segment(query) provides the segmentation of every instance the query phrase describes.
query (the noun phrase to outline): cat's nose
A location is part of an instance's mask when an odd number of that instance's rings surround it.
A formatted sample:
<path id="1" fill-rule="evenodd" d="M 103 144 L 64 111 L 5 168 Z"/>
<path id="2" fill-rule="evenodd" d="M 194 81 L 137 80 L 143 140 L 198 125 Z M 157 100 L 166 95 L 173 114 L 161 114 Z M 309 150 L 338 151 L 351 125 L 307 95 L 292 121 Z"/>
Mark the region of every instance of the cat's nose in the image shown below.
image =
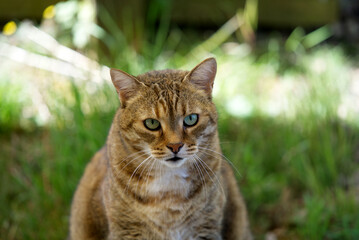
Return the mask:
<path id="1" fill-rule="evenodd" d="M 167 144 L 167 148 L 169 148 L 173 153 L 177 154 L 183 146 L 184 144 L 180 142 L 181 143 L 171 143 Z"/>

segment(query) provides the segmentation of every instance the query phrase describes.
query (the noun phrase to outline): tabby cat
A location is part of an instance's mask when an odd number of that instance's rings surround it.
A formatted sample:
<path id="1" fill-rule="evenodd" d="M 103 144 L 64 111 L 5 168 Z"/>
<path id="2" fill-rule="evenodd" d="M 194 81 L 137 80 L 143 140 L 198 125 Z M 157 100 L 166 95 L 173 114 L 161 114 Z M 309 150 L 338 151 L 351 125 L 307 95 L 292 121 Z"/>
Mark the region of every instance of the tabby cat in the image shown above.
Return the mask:
<path id="1" fill-rule="evenodd" d="M 197 65 L 192 71 L 172 70 L 152 71 L 135 77 L 120 70 L 111 69 L 110 74 L 120 99 L 121 105 L 114 118 L 106 144 L 93 158 L 88 165 L 76 191 L 72 204 L 70 224 L 70 240 L 127 239 L 155 240 L 166 239 L 251 239 L 245 204 L 240 193 L 232 170 L 221 154 L 217 130 L 217 113 L 211 97 L 217 66 L 215 58 L 209 58 Z"/>

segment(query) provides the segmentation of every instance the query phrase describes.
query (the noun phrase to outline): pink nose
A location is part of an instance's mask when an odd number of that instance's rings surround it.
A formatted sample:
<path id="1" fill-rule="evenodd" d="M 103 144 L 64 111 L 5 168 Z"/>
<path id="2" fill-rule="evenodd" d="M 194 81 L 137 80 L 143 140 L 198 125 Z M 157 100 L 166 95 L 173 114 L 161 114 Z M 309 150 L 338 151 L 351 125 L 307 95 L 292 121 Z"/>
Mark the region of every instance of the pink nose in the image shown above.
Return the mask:
<path id="1" fill-rule="evenodd" d="M 180 142 L 181 143 L 171 143 L 167 144 L 167 148 L 169 148 L 173 153 L 177 154 L 183 146 L 184 144 Z"/>

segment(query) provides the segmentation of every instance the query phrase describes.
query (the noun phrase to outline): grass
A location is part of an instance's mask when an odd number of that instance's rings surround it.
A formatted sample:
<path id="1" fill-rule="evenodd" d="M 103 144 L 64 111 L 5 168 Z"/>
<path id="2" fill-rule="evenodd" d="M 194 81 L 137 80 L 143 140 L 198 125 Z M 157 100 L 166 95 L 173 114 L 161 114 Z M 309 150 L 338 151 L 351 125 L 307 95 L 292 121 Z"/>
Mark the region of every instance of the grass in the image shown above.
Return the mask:
<path id="1" fill-rule="evenodd" d="M 57 127 L 53 127 L 49 129 L 39 129 L 34 132 L 22 132 L 18 133 L 14 132 L 1 138 L 3 154 L 1 164 L 1 177 L 2 175 L 0 202 L 2 202 L 1 208 L 1 238 L 8 239 L 64 239 L 67 233 L 70 202 L 77 184 L 87 162 L 100 146 L 104 144 L 113 116 L 113 111 L 109 113 L 99 113 L 85 116 L 80 108 L 80 96 L 75 97 L 78 93 L 74 87 L 72 94 L 77 103 L 70 110 L 74 117 L 70 120 L 60 120 Z M 66 124 L 65 128 L 62 124 Z"/>
<path id="2" fill-rule="evenodd" d="M 223 150 L 241 174 L 237 176 L 248 206 L 254 233 L 259 237 L 269 231 L 277 231 L 283 236 L 304 239 L 356 239 L 359 235 L 358 203 L 354 199 L 353 188 L 344 185 L 353 173 L 358 170 L 353 160 L 353 144 L 357 142 L 358 132 L 355 128 L 345 132 L 340 122 L 320 122 L 311 129 L 303 130 L 301 121 L 290 123 L 262 116 L 240 119 L 221 115 L 220 133 Z M 61 129 L 40 130 L 30 133 L 13 133 L 2 137 L 1 186 L 0 202 L 2 217 L 1 235 L 3 239 L 64 239 L 67 231 L 70 202 L 77 183 L 87 162 L 93 154 L 104 142 L 113 116 L 112 112 L 84 116 L 78 109 L 74 108 L 74 113 L 79 114 L 75 119 L 74 125 Z"/>
<path id="3" fill-rule="evenodd" d="M 229 140 L 229 144 L 223 144 L 223 150 L 235 163 L 241 173 L 238 177 L 244 194 L 246 198 L 254 227 L 259 227 L 258 232 L 284 230 L 284 237 L 292 231 L 302 239 L 355 239 L 358 235 L 357 203 L 354 202 L 353 193 L 345 189 L 344 182 L 357 168 L 357 163 L 353 162 L 354 143 L 358 141 L 357 129 L 352 132 L 344 132 L 344 127 L 338 122 L 319 122 L 309 129 L 303 130 L 303 120 L 290 123 L 261 117 L 257 117 L 244 120 L 230 119 L 230 131 L 221 131 L 224 141 Z M 347 228 L 342 225 L 345 217 Z M 238 150 L 233 152 L 233 148 Z M 260 224 L 256 224 L 258 220 Z"/>
<path id="4" fill-rule="evenodd" d="M 252 51 L 245 45 L 236 43 L 234 38 L 217 47 L 213 52 L 220 64 L 214 92 L 220 118 L 219 129 L 222 150 L 237 169 L 236 176 L 247 204 L 253 232 L 257 239 L 264 239 L 267 234 L 274 234 L 280 239 L 359 239 L 359 220 L 358 183 L 356 179 L 359 173 L 357 150 L 359 137 L 356 112 L 351 104 L 345 104 L 349 96 L 352 70 L 356 68 L 355 59 L 348 57 L 342 45 L 323 44 L 310 50 L 298 47 L 289 51 L 285 47 L 292 44 L 277 38 L 266 38 Z M 31 70 L 13 71 L 16 78 L 5 68 L 0 70 L 0 239 L 65 239 L 67 234 L 71 199 L 86 164 L 94 153 L 104 144 L 118 101 L 114 88 L 106 84 L 89 87 L 86 83 L 77 83 L 71 79 L 62 80 L 49 78 L 46 74 Z M 108 32 L 104 35 L 108 42 L 104 44 L 113 55 L 99 57 L 102 62 L 136 74 L 152 69 L 184 67 L 190 69 L 204 56 L 189 56 L 188 52 L 204 39 L 199 35 L 183 33 L 179 28 L 168 32 L 168 38 L 154 37 L 156 46 L 152 53 L 151 42 L 146 42 L 142 55 L 132 49 L 107 15 L 103 13 L 101 19 L 107 26 Z M 9 79 L 27 79 L 31 82 L 39 76 L 47 80 L 45 85 L 50 87 L 40 89 L 51 114 L 51 121 L 47 123 L 40 122 L 36 111 L 30 118 L 24 109 L 31 108 L 31 95 L 22 82 L 11 84 Z"/>

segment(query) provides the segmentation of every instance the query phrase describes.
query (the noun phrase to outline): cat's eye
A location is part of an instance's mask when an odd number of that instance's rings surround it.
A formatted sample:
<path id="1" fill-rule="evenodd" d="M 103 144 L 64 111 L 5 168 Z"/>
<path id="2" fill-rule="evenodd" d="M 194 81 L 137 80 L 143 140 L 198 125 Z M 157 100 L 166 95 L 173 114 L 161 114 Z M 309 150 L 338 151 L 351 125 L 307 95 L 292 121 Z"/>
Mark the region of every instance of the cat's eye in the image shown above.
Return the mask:
<path id="1" fill-rule="evenodd" d="M 198 114 L 191 114 L 187 116 L 184 119 L 184 126 L 186 127 L 190 127 L 195 125 L 198 121 Z"/>
<path id="2" fill-rule="evenodd" d="M 153 131 L 158 130 L 161 128 L 160 123 L 158 120 L 149 118 L 149 119 L 144 120 L 144 124 L 146 128 Z"/>

